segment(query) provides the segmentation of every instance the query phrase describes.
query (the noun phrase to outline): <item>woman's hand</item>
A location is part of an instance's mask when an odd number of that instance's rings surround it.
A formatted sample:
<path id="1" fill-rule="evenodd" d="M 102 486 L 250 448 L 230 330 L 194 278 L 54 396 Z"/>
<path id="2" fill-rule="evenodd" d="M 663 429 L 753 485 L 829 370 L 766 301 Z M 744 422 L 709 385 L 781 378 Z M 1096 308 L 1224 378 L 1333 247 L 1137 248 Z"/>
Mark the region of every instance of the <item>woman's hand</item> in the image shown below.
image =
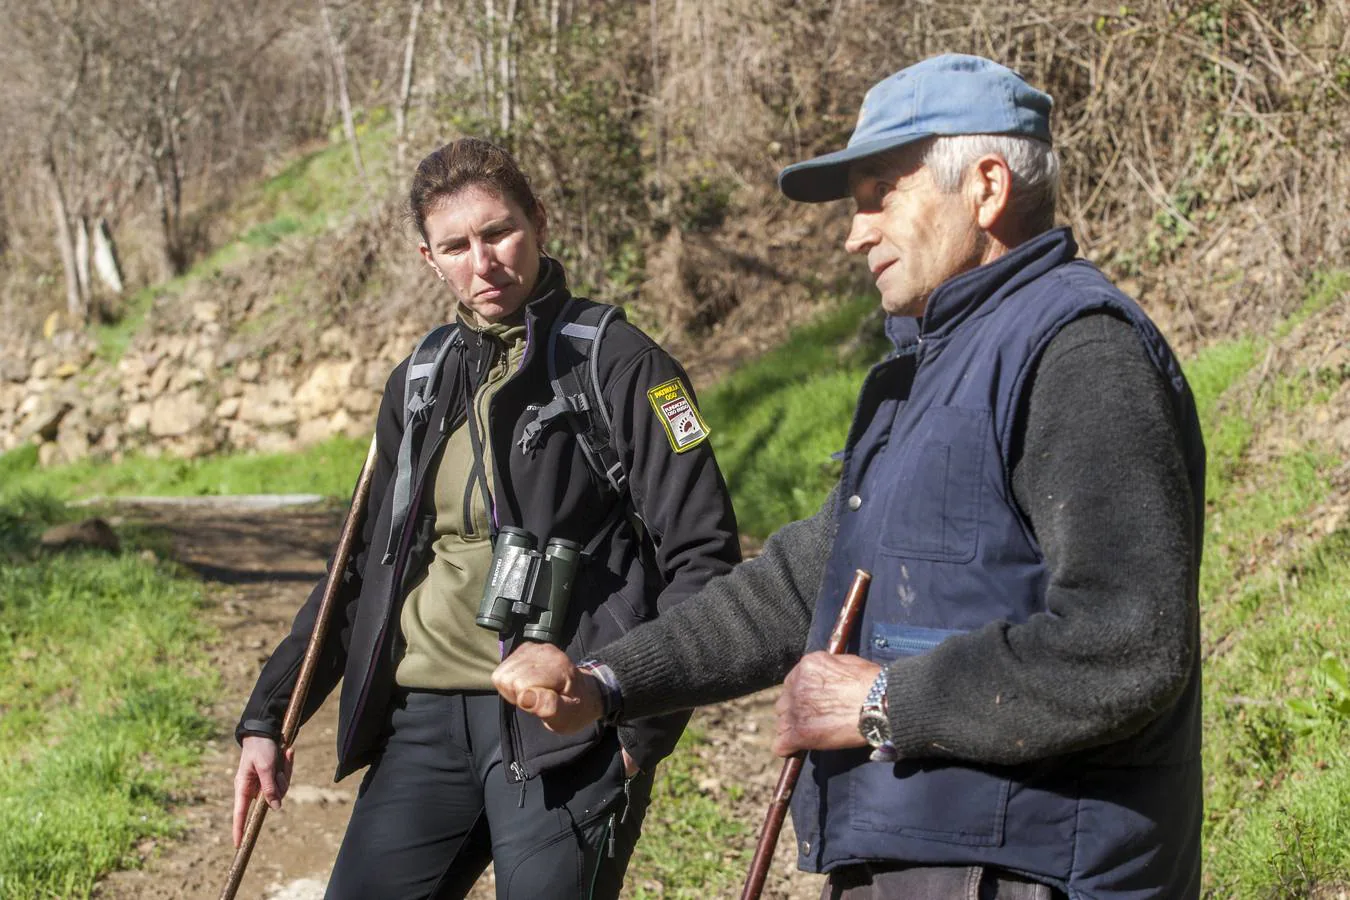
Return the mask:
<path id="1" fill-rule="evenodd" d="M 252 801 L 260 792 L 272 809 L 279 809 L 283 798 L 288 790 L 294 762 L 294 747 L 288 749 L 282 756 L 277 742 L 267 737 L 247 736 L 242 739 L 240 760 L 234 783 L 233 842 L 237 849 L 242 840 L 246 817 Z"/>
<path id="2" fill-rule="evenodd" d="M 562 650 L 547 643 L 526 643 L 521 646 L 497 667 L 492 676 L 494 686 L 506 701 L 538 717 L 549 730 L 559 733 L 572 733 L 588 726 L 603 716 L 603 702 L 598 684 L 592 676 L 578 669 Z"/>

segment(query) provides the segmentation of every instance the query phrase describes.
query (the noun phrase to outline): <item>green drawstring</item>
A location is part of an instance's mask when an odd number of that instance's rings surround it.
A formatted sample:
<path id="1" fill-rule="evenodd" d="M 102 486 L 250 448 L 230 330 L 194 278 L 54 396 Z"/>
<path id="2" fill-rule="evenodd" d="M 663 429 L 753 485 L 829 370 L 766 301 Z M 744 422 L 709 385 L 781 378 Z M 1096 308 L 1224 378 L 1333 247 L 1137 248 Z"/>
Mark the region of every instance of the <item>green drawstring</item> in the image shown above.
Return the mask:
<path id="1" fill-rule="evenodd" d="M 615 817 L 612 813 L 606 820 L 605 828 L 599 843 L 599 848 L 608 847 L 608 854 L 610 858 L 614 858 L 614 827 Z M 597 860 L 590 887 L 587 900 L 594 900 L 599 875 L 604 859 L 603 853 L 597 852 Z"/>

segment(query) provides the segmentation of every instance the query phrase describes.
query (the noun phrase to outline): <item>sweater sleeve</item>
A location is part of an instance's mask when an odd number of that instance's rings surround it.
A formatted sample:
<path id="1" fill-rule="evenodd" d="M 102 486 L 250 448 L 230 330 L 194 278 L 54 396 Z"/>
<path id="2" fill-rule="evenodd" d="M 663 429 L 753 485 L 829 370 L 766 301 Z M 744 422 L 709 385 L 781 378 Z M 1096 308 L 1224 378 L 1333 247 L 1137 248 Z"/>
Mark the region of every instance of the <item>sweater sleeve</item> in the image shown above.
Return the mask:
<path id="1" fill-rule="evenodd" d="M 739 564 L 731 572 L 708 582 L 700 591 L 654 621 L 632 631 L 594 655 L 614 671 L 622 694 L 625 719 L 723 701 L 779 683 L 800 657 L 807 640 L 813 610 L 836 531 L 833 492 L 813 517 L 786 525 L 771 536 L 759 558 Z"/>
<path id="2" fill-rule="evenodd" d="M 1105 744 L 1135 733 L 1172 703 L 1187 683 L 1197 642 L 1192 498 L 1177 424 L 1166 389 L 1131 325 L 1108 314 L 1092 314 L 1070 324 L 1051 340 L 1037 367 L 1014 433 L 1012 489 L 1044 553 L 1048 570 L 1047 610 L 1020 625 L 998 622 L 947 641 L 928 654 L 898 660 L 888 669 L 888 706 L 894 742 L 902 755 L 1012 764 Z"/>

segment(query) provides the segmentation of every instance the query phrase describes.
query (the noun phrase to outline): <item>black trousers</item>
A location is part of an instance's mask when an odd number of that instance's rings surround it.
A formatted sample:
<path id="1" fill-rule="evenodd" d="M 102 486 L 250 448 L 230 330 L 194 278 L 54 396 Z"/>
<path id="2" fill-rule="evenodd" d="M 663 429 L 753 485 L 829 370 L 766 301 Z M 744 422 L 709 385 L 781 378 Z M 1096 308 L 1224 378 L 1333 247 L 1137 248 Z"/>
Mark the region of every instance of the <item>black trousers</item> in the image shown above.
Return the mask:
<path id="1" fill-rule="evenodd" d="M 617 898 L 651 794 L 652 772 L 625 779 L 618 740 L 612 730 L 606 740 L 576 763 L 517 784 L 508 784 L 502 766 L 498 696 L 494 693 L 404 691 L 396 701 L 383 751 L 364 777 L 329 883 L 325 900 L 441 900 L 464 897 L 489 863 L 494 862 L 498 900 Z"/>

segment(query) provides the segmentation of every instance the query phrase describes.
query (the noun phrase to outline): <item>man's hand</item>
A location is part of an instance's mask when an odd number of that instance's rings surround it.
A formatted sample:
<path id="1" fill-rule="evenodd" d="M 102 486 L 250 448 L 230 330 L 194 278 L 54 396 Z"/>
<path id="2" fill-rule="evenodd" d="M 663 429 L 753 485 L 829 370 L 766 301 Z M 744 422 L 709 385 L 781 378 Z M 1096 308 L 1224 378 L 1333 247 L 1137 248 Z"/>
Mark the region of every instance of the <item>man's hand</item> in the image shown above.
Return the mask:
<path id="1" fill-rule="evenodd" d="M 283 798 L 288 790 L 294 762 L 294 747 L 288 749 L 283 757 L 276 742 L 266 737 L 247 736 L 242 739 L 240 760 L 234 783 L 233 842 L 236 849 L 240 845 L 249 808 L 254 798 L 260 791 L 271 809 L 279 809 Z"/>
<path id="2" fill-rule="evenodd" d="M 786 757 L 803 750 L 840 749 L 867 746 L 858 728 L 860 710 L 881 666 L 853 655 L 832 655 L 822 651 L 805 655 L 786 677 L 781 695 L 774 706 L 778 717 L 772 750 L 777 756 Z"/>
<path id="3" fill-rule="evenodd" d="M 591 676 L 579 670 L 563 651 L 548 643 L 526 643 L 521 646 L 497 667 L 492 676 L 494 686 L 506 701 L 538 717 L 549 730 L 558 733 L 571 733 L 581 730 L 602 717 L 604 709 L 599 686 Z"/>

